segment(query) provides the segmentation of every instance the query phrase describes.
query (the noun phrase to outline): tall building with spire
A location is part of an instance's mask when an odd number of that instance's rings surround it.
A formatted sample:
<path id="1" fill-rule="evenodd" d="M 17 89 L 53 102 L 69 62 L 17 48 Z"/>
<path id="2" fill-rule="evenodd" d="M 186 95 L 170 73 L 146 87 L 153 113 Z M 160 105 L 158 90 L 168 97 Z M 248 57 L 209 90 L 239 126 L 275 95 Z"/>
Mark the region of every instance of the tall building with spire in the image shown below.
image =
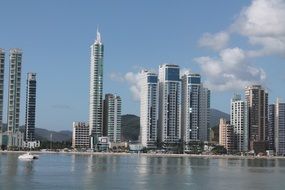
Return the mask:
<path id="1" fill-rule="evenodd" d="M 9 138 L 8 141 L 8 147 L 14 146 L 18 146 L 17 138 L 13 135 L 19 132 L 20 110 L 20 97 L 21 79 L 22 57 L 22 50 L 20 49 L 11 49 L 10 52 L 10 57 L 9 74 L 8 95 L 8 114 L 7 118 L 8 122 L 7 123 L 8 127 L 7 130 Z"/>
<path id="2" fill-rule="evenodd" d="M 180 73 L 180 69 L 178 65 L 167 64 L 159 65 L 159 116 L 158 125 L 159 123 L 158 130 L 158 141 L 163 145 L 171 147 L 175 146 L 181 142 L 181 86 Z"/>
<path id="3" fill-rule="evenodd" d="M 24 140 L 27 141 L 35 141 L 35 129 L 36 103 L 36 73 L 28 73 L 27 76 L 26 96 L 26 109 L 25 128 L 25 136 Z"/>
<path id="4" fill-rule="evenodd" d="M 141 78 L 140 82 L 141 86 L 140 112 L 140 134 L 142 145 L 147 148 L 156 148 L 157 146 L 157 133 L 158 111 L 158 75 L 149 71 L 142 71 L 141 74 Z"/>
<path id="5" fill-rule="evenodd" d="M 2 132 L 3 122 L 3 104 L 4 88 L 4 75 L 5 59 L 5 53 L 4 49 L 1 49 L 0 47 L 0 133 Z M 0 140 L 1 141 L 1 138 Z M 1 145 L 1 142 L 0 143 Z"/>
<path id="6" fill-rule="evenodd" d="M 104 46 L 102 42 L 100 33 L 99 32 L 97 28 L 97 37 L 95 41 L 91 46 L 90 72 L 90 82 L 89 97 L 90 95 L 89 104 L 89 124 L 91 139 L 91 148 L 93 148 L 93 145 L 96 144 L 98 137 L 102 136 L 103 130 L 103 64 L 104 50 Z"/>

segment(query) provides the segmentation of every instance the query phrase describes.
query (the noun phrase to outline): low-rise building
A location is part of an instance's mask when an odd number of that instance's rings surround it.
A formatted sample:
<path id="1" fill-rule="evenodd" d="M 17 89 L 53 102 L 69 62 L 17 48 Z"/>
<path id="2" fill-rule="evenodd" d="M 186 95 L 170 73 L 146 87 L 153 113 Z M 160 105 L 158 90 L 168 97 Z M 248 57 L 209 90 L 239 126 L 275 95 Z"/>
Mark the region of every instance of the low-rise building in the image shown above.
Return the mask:
<path id="1" fill-rule="evenodd" d="M 72 147 L 78 149 L 86 148 L 86 149 L 90 147 L 90 143 L 89 128 L 88 124 L 87 124 L 84 122 L 73 122 L 73 126 L 72 143 Z"/>

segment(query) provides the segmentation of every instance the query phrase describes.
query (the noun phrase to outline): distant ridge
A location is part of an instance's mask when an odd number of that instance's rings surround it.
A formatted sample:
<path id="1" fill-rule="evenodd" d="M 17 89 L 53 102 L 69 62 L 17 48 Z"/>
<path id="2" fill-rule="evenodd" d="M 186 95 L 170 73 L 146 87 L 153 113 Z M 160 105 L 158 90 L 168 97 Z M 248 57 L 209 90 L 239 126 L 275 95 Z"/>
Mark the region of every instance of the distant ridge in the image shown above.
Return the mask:
<path id="1" fill-rule="evenodd" d="M 220 118 L 224 118 L 228 121 L 230 120 L 230 116 L 229 114 L 213 108 L 211 108 L 210 111 L 210 127 L 212 128 L 218 125 L 219 123 Z"/>
<path id="2" fill-rule="evenodd" d="M 135 141 L 139 140 L 140 128 L 140 117 L 137 116 L 132 114 L 125 114 L 127 115 L 122 115 L 122 126 L 121 130 L 122 136 L 122 141 Z M 48 141 L 52 140 L 54 142 L 71 141 L 72 137 L 72 131 L 70 130 L 56 131 L 47 130 L 49 129 L 36 128 L 35 130 L 35 134 L 36 138 L 37 139 L 41 141 Z M 210 126 L 211 128 L 216 126 L 219 124 L 219 120 L 220 118 L 224 118 L 228 121 L 230 119 L 230 115 L 216 109 L 211 108 L 210 111 L 211 115 L 210 120 Z M 5 131 L 8 125 L 4 124 L 3 125 L 3 130 Z M 21 126 L 19 130 L 24 131 L 24 126 Z M 51 135 L 52 133 L 52 137 L 51 139 Z"/>

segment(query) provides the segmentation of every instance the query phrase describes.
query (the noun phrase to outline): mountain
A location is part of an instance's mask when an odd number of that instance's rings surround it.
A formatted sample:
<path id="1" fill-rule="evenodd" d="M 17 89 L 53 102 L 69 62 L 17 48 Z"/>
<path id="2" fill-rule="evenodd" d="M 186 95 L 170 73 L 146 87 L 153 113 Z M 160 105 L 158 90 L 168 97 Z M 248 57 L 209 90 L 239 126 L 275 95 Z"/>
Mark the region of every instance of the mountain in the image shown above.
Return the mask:
<path id="1" fill-rule="evenodd" d="M 36 139 L 41 140 L 39 141 L 48 140 L 52 140 L 54 142 L 71 141 L 72 137 L 72 131 L 70 131 L 66 130 L 57 132 L 58 131 L 52 131 L 45 129 L 40 128 L 36 128 L 35 131 L 35 135 Z"/>
<path id="2" fill-rule="evenodd" d="M 127 115 L 122 115 L 122 122 L 121 131 L 122 135 L 121 140 L 124 141 L 135 141 L 139 139 L 140 129 L 140 117 L 130 114 L 125 114 Z M 72 137 L 72 131 L 67 130 L 61 131 L 52 131 L 45 129 L 39 128 L 35 128 L 35 133 L 36 139 L 43 141 L 50 140 L 52 139 L 53 142 L 71 141 Z M 210 126 L 211 128 L 216 126 L 219 124 L 219 120 L 220 118 L 224 118 L 228 120 L 230 119 L 230 115 L 221 111 L 212 108 L 210 111 L 211 115 L 210 120 Z M 5 132 L 6 128 L 6 124 L 3 124 L 3 129 Z M 19 130 L 24 131 L 24 126 L 21 126 Z M 51 139 L 51 135 L 52 133 L 52 137 Z"/>
<path id="3" fill-rule="evenodd" d="M 217 126 L 219 123 L 220 118 L 224 118 L 229 121 L 230 119 L 230 115 L 226 113 L 213 108 L 211 108 L 210 111 L 210 126 L 211 128 Z"/>
<path id="4" fill-rule="evenodd" d="M 139 139 L 140 127 L 140 117 L 139 117 L 135 115 L 128 114 L 126 115 L 122 115 L 122 124 L 121 129 L 122 137 L 122 141 L 137 140 Z"/>

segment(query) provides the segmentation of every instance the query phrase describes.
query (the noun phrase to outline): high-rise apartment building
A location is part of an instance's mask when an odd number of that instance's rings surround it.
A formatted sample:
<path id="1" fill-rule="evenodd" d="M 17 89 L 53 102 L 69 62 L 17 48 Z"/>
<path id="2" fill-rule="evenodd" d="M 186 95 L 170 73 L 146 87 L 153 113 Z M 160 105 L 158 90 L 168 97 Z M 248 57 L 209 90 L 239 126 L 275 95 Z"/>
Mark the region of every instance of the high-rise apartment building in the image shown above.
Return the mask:
<path id="1" fill-rule="evenodd" d="M 26 109 L 25 128 L 25 141 L 35 141 L 35 129 L 36 103 L 36 73 L 28 73 L 27 76 L 26 96 Z"/>
<path id="2" fill-rule="evenodd" d="M 97 143 L 98 137 L 102 136 L 103 124 L 103 93 L 103 64 L 104 48 L 99 31 L 97 29 L 97 37 L 94 44 L 91 45 L 91 53 L 90 74 L 90 89 L 89 94 L 90 92 L 89 109 L 89 120 L 90 134 L 92 137 L 91 148 L 93 148 L 93 145 Z"/>
<path id="3" fill-rule="evenodd" d="M 224 119 L 222 118 L 220 119 L 219 128 L 219 144 L 223 146 L 224 146 L 225 150 L 226 148 L 228 153 L 233 153 L 235 150 L 235 142 L 234 131 L 234 127 L 228 122 Z"/>
<path id="4" fill-rule="evenodd" d="M 180 69 L 178 65 L 165 64 L 159 66 L 159 111 L 158 142 L 164 144 L 169 145 L 178 144 L 181 140 L 181 86 L 180 73 Z"/>
<path id="5" fill-rule="evenodd" d="M 85 122 L 73 122 L 73 126 L 72 141 L 72 146 L 73 148 L 77 148 L 81 149 L 84 148 L 86 149 L 90 147 L 89 127 Z"/>
<path id="6" fill-rule="evenodd" d="M 8 130 L 7 128 L 9 138 L 8 142 L 8 146 L 16 146 L 17 144 L 17 139 L 14 138 L 13 134 L 19 131 L 20 108 L 20 98 L 21 78 L 22 56 L 22 51 L 19 49 L 11 49 L 10 52 L 10 59 L 9 74 L 8 95 L 8 113 L 7 120 Z"/>
<path id="7" fill-rule="evenodd" d="M 209 141 L 210 123 L 210 90 L 202 86 L 200 90 L 199 110 L 199 140 L 203 142 L 205 141 Z"/>
<path id="8" fill-rule="evenodd" d="M 247 118 L 248 120 L 247 106 L 245 101 L 241 100 L 241 95 L 235 95 L 231 100 L 230 120 L 231 125 L 234 127 L 234 132 L 236 145 L 236 149 L 238 152 L 247 151 L 248 151 L 248 125 Z"/>
<path id="9" fill-rule="evenodd" d="M 268 136 L 268 150 L 275 150 L 275 141 L 274 143 L 275 139 L 275 104 L 270 104 L 268 107 Z"/>
<path id="10" fill-rule="evenodd" d="M 104 104 L 104 108 L 103 130 L 103 135 L 108 137 L 110 142 L 113 143 L 119 143 L 121 140 L 121 97 L 113 94 L 106 94 L 105 97 Z"/>
<path id="11" fill-rule="evenodd" d="M 278 98 L 275 105 L 275 147 L 276 155 L 285 155 L 285 103 L 281 103 L 281 102 Z"/>
<path id="12" fill-rule="evenodd" d="M 265 90 L 261 85 L 253 85 L 245 88 L 245 95 L 248 108 L 248 116 L 249 132 L 250 150 L 255 150 L 255 154 L 256 153 L 266 150 L 266 142 L 268 134 L 267 129 L 268 131 L 268 94 Z"/>
<path id="13" fill-rule="evenodd" d="M 4 75 L 5 59 L 5 53 L 4 49 L 1 49 L 0 47 L 0 133 L 2 132 L 3 122 L 3 105 L 4 89 Z M 1 145 L 1 141 L 0 143 Z"/>
<path id="14" fill-rule="evenodd" d="M 209 128 L 209 118 L 210 112 L 209 114 L 210 102 L 210 91 L 206 88 L 204 88 L 201 82 L 201 76 L 198 74 L 189 74 L 182 76 L 182 109 L 181 113 L 182 133 L 183 141 L 187 144 L 192 141 L 207 141 L 209 133 L 208 134 Z"/>
<path id="15" fill-rule="evenodd" d="M 157 146 L 157 141 L 158 107 L 158 78 L 157 74 L 147 71 L 142 71 L 141 74 L 141 79 L 140 83 L 141 87 L 140 110 L 140 132 L 141 142 L 144 147 L 149 148 L 156 148 Z"/>

